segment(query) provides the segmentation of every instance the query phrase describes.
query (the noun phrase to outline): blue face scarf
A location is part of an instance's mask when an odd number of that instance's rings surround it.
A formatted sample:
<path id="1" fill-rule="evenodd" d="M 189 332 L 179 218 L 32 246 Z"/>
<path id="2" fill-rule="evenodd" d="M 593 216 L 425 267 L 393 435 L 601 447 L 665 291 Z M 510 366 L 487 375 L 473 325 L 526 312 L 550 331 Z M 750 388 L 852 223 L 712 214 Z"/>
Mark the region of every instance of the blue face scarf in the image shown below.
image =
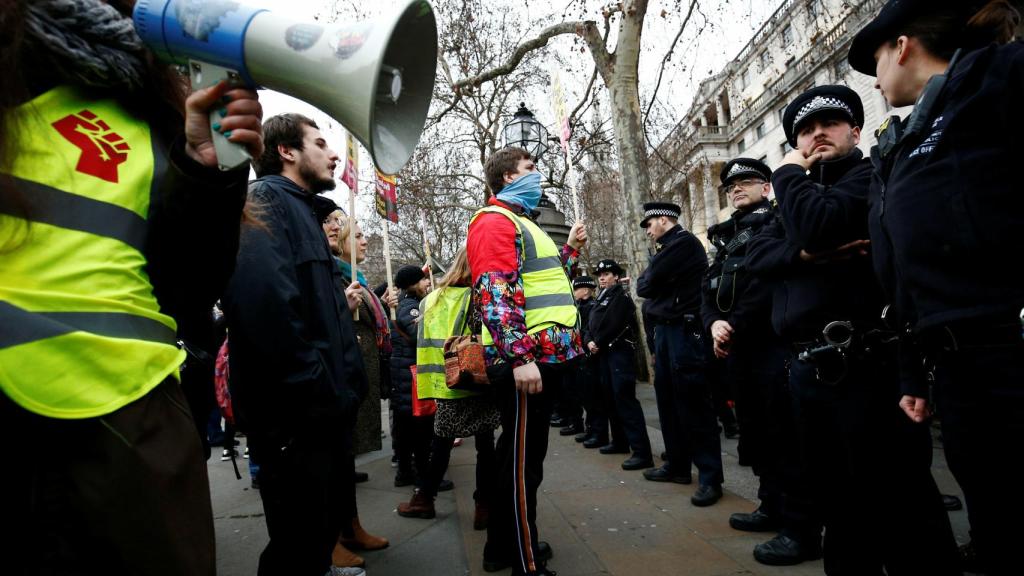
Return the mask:
<path id="1" fill-rule="evenodd" d="M 534 211 L 538 206 L 541 196 L 541 183 L 542 177 L 539 172 L 530 172 L 518 178 L 498 192 L 498 199 L 507 203 L 512 203 L 523 207 L 527 213 Z"/>

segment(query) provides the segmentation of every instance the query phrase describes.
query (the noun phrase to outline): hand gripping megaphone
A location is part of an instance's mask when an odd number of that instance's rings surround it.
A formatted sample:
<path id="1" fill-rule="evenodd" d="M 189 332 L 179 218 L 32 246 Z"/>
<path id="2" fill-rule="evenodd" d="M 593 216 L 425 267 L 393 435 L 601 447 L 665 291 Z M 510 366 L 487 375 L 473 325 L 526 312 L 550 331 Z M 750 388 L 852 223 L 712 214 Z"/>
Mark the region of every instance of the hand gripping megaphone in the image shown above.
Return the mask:
<path id="1" fill-rule="evenodd" d="M 411 157 L 422 131 L 432 97 L 437 59 L 437 32 L 434 12 L 427 0 L 407 0 L 395 16 L 348 25 L 327 25 L 292 20 L 281 14 L 227 0 L 138 0 L 132 17 L 140 37 L 161 60 L 188 67 L 194 90 L 211 86 L 224 79 L 234 84 L 268 88 L 296 97 L 319 108 L 343 124 L 371 154 L 378 169 L 387 174 L 397 173 Z M 245 150 L 213 130 L 214 142 L 221 170 L 227 170 L 250 160 Z M 217 119 L 211 111 L 211 125 Z"/>

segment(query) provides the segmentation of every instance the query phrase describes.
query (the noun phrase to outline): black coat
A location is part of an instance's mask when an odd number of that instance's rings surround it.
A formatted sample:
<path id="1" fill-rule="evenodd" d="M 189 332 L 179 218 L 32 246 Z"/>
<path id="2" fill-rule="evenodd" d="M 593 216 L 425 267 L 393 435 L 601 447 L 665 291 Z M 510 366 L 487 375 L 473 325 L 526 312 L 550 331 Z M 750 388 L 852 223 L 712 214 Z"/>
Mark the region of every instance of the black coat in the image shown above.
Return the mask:
<path id="1" fill-rule="evenodd" d="M 599 347 L 599 353 L 609 348 L 616 348 L 623 345 L 624 341 L 635 342 L 636 327 L 635 306 L 627 291 L 619 284 L 615 284 L 601 291 L 590 313 L 588 342 L 592 341 Z"/>
<path id="2" fill-rule="evenodd" d="M 417 334 L 420 299 L 407 292 L 403 292 L 396 311 L 396 320 L 391 331 L 392 345 L 393 349 L 390 361 L 390 368 L 392 388 L 390 398 L 391 408 L 397 412 L 411 413 L 412 405 L 412 378 L 410 367 L 416 363 Z"/>
<path id="3" fill-rule="evenodd" d="M 706 331 L 715 322 L 721 320 L 728 322 L 738 334 L 771 332 L 772 285 L 749 271 L 746 263 L 749 240 L 774 219 L 774 212 L 769 202 L 765 201 L 746 209 L 737 210 L 727 221 L 712 226 L 708 232 L 709 240 L 719 248 L 715 258 L 704 278 L 701 313 Z"/>
<path id="4" fill-rule="evenodd" d="M 304 424 L 327 418 L 352 419 L 358 402 L 365 394 L 367 386 L 364 369 L 342 285 L 341 273 L 332 257 L 323 231 L 312 210 L 313 196 L 285 177 L 274 175 L 255 180 L 250 186 L 250 197 L 263 205 L 266 231 L 254 226 L 244 229 L 235 273 L 222 300 L 228 321 L 232 401 L 240 425 L 256 440 L 274 445 L 289 441 Z"/>
<path id="5" fill-rule="evenodd" d="M 1021 136 L 1024 131 L 1024 43 L 1018 41 L 1001 47 L 992 46 L 966 54 L 952 72 L 943 95 L 932 115 L 934 119 L 921 136 L 905 142 L 883 162 L 873 149 L 876 172 L 871 188 L 870 235 L 875 268 L 892 304 L 899 323 L 926 329 L 957 321 L 989 319 L 998 323 L 1013 322 L 1024 304 L 1024 284 L 1017 278 L 1022 262 L 1019 247 L 1024 218 L 1020 203 L 1022 186 L 1015 168 L 1024 154 Z"/>
<path id="6" fill-rule="evenodd" d="M 591 312 L 595 304 L 595 298 L 577 299 L 576 302 L 581 325 L 581 337 L 584 344 L 584 348 L 586 349 L 586 344 L 592 340 L 590 333 L 590 329 L 589 325 Z"/>
<path id="7" fill-rule="evenodd" d="M 692 234 L 677 225 L 665 233 L 658 241 L 659 250 L 650 260 L 648 267 L 639 277 L 637 283 L 637 295 L 650 301 L 644 309 L 647 319 L 656 324 L 680 323 L 688 313 L 696 317 L 700 314 L 702 279 L 708 268 L 707 255 L 702 243 Z"/>
<path id="8" fill-rule="evenodd" d="M 802 248 L 812 254 L 832 250 L 852 241 L 867 239 L 867 195 L 870 184 L 871 166 L 856 148 L 852 153 L 842 158 L 816 164 L 808 174 L 797 165 L 785 165 L 774 172 L 772 181 L 778 204 L 780 217 L 768 224 L 749 243 L 746 263 L 749 269 L 767 281 L 774 282 L 772 322 L 776 332 L 791 341 L 803 341 L 818 338 L 826 324 L 834 320 L 847 320 L 863 325 L 877 324 L 884 304 L 868 258 L 859 256 L 847 259 L 820 263 L 805 262 L 798 257 Z"/>

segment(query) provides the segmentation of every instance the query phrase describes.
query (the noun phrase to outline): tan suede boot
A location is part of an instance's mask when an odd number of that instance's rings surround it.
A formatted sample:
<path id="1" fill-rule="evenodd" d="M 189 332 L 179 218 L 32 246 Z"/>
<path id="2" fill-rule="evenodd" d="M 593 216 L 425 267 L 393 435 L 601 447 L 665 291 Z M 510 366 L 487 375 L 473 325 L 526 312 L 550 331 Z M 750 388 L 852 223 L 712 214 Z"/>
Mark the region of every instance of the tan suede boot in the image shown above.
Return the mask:
<path id="1" fill-rule="evenodd" d="M 434 518 L 436 514 L 434 504 L 434 499 L 426 496 L 419 490 L 416 490 L 411 500 L 407 503 L 400 503 L 397 508 L 398 514 L 404 517 L 430 519 Z"/>
<path id="2" fill-rule="evenodd" d="M 383 549 L 389 546 L 389 541 L 385 538 L 368 533 L 361 525 L 358 517 L 352 519 L 353 538 L 340 537 L 339 542 L 350 549 L 371 551 Z"/>
<path id="3" fill-rule="evenodd" d="M 340 543 L 336 544 L 332 553 L 332 565 L 340 567 L 364 567 L 365 563 L 364 559 L 351 551 Z"/>

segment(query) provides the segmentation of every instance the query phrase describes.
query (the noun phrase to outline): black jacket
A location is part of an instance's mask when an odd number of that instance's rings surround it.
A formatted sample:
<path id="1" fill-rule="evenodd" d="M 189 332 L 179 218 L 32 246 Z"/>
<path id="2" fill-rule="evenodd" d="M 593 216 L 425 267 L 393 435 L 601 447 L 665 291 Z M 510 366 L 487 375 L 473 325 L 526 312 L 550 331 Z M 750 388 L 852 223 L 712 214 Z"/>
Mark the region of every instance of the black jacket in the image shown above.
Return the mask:
<path id="1" fill-rule="evenodd" d="M 762 228 L 775 218 L 771 203 L 764 201 L 751 207 L 734 212 L 730 219 L 711 227 L 708 231 L 708 238 L 719 249 L 704 279 L 701 313 L 705 329 L 709 331 L 713 322 L 721 320 L 728 322 L 737 333 L 745 333 L 771 331 L 771 316 L 772 286 L 759 277 L 751 273 L 746 264 L 747 249 L 750 241 Z"/>
<path id="2" fill-rule="evenodd" d="M 628 341 L 631 346 L 636 340 L 636 325 L 635 306 L 627 291 L 618 283 L 601 291 L 590 313 L 589 328 L 588 336 L 599 348 L 599 353 L 609 348 L 617 348 L 622 346 Z"/>
<path id="3" fill-rule="evenodd" d="M 665 233 L 658 241 L 659 251 L 650 259 L 648 268 L 638 277 L 636 294 L 651 301 L 644 309 L 647 318 L 657 324 L 680 323 L 688 313 L 697 318 L 700 312 L 702 279 L 708 268 L 707 255 L 702 243 L 692 234 L 677 225 Z"/>
<path id="4" fill-rule="evenodd" d="M 580 320 L 581 328 L 581 337 L 584 344 L 586 350 L 586 344 L 592 340 L 590 332 L 590 315 L 595 303 L 595 298 L 587 298 L 585 299 L 576 299 L 576 304 Z"/>
<path id="5" fill-rule="evenodd" d="M 799 259 L 801 248 L 812 254 L 832 250 L 852 241 L 867 239 L 867 195 L 870 184 L 871 163 L 856 148 L 850 155 L 832 161 L 818 162 L 808 174 L 797 165 L 786 165 L 775 171 L 772 180 L 779 208 L 779 217 L 767 225 L 748 244 L 747 267 L 766 281 L 774 282 L 772 324 L 778 334 L 791 341 L 804 341 L 818 338 L 827 322 L 847 319 L 861 325 L 877 325 L 884 304 L 881 293 L 873 274 L 869 258 L 858 256 L 844 260 L 810 263 Z"/>
<path id="6" fill-rule="evenodd" d="M 396 321 L 392 324 L 396 329 L 392 329 L 391 334 L 393 351 L 390 360 L 390 368 L 392 388 L 390 397 L 391 408 L 397 412 L 411 413 L 412 405 L 412 378 L 410 367 L 416 363 L 417 334 L 420 299 L 407 292 L 403 292 L 396 311 Z"/>
<path id="7" fill-rule="evenodd" d="M 1001 47 L 992 46 L 966 54 L 953 71 L 929 125 L 919 137 L 907 140 L 882 162 L 873 149 L 876 172 L 871 186 L 869 226 L 875 268 L 900 324 L 926 329 L 966 319 L 998 323 L 1014 322 L 1024 303 L 1024 284 L 1017 278 L 1022 262 L 1019 239 L 1024 228 L 1020 176 L 1014 169 L 1024 154 L 1024 128 L 1024 43 L 1018 41 Z"/>
<path id="8" fill-rule="evenodd" d="M 301 426 L 326 419 L 352 419 L 359 400 L 365 395 L 367 383 L 364 369 L 342 285 L 341 273 L 334 261 L 320 224 L 313 214 L 313 196 L 285 177 L 272 174 L 250 184 L 250 197 L 264 207 L 265 230 L 251 226 L 244 229 L 236 269 L 223 299 L 229 330 L 232 403 L 241 428 L 248 430 L 253 440 L 280 446 L 296 435 Z"/>

